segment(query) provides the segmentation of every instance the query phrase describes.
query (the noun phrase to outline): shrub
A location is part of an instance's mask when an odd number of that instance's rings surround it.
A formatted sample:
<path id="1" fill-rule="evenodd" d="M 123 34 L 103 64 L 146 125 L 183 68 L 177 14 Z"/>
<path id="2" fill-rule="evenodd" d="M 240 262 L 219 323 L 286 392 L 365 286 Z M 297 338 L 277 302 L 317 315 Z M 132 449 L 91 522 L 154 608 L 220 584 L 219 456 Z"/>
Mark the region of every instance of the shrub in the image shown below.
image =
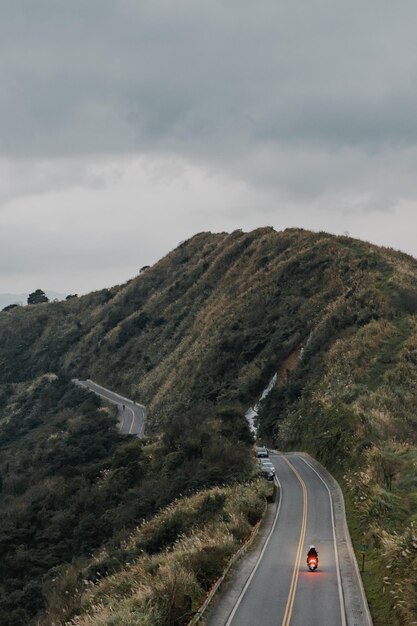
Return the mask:
<path id="1" fill-rule="evenodd" d="M 227 562 L 228 555 L 223 546 L 206 546 L 191 556 L 189 565 L 194 573 L 198 583 L 204 591 L 208 591 L 216 579 L 220 577 Z"/>
<path id="2" fill-rule="evenodd" d="M 153 554 L 173 545 L 185 530 L 187 526 L 186 519 L 182 511 L 176 511 L 171 515 L 166 515 L 160 519 L 152 526 L 151 525 L 149 533 L 142 541 L 140 546 L 150 554 Z"/>

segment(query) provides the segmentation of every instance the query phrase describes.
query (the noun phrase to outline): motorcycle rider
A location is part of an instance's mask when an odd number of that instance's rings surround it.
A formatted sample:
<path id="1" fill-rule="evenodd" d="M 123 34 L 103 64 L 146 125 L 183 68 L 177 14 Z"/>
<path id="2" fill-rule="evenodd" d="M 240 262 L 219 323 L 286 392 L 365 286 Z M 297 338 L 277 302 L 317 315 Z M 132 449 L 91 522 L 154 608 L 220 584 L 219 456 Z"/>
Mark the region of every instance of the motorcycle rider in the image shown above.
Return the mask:
<path id="1" fill-rule="evenodd" d="M 308 552 L 307 557 L 307 563 L 310 558 L 314 558 L 318 559 L 318 553 L 314 545 L 311 545 Z"/>

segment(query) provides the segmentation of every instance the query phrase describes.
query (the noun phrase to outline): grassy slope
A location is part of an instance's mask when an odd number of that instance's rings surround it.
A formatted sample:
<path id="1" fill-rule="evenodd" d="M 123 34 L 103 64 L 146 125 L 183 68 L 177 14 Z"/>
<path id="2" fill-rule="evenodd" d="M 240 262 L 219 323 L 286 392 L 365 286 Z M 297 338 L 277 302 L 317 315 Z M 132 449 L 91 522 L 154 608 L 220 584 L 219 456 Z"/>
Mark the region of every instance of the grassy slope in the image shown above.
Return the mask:
<path id="1" fill-rule="evenodd" d="M 72 623 L 87 626 L 94 624 L 138 624 L 151 626 L 187 623 L 201 604 L 214 582 L 221 574 L 227 562 L 249 537 L 253 527 L 261 519 L 269 486 L 263 481 L 252 484 L 210 489 L 188 498 L 182 498 L 162 511 L 150 521 L 139 525 L 120 547 L 116 555 L 128 563 L 122 568 L 114 569 L 115 553 L 107 548 L 96 553 L 90 561 L 81 566 L 77 563 L 67 566 L 51 588 L 49 607 L 39 625 L 46 626 L 74 617 Z"/>
<path id="2" fill-rule="evenodd" d="M 363 543 L 368 546 L 367 565 L 364 577 L 375 625 L 414 624 L 417 613 L 416 595 L 417 553 L 417 483 L 416 479 L 417 447 L 417 419 L 415 411 L 417 375 L 417 265 L 415 260 L 386 250 L 378 250 L 377 255 L 391 269 L 382 273 L 371 270 L 355 296 L 336 301 L 330 318 L 325 316 L 308 338 L 302 357 L 284 385 L 275 389 L 263 407 L 262 429 L 280 448 L 305 448 L 322 461 L 336 474 L 343 485 L 347 499 L 350 524 L 356 547 Z M 358 316 L 358 302 L 363 304 Z"/>
<path id="3" fill-rule="evenodd" d="M 96 549 L 105 550 L 110 557 L 101 561 L 101 573 L 113 573 L 122 568 L 132 555 L 121 548 L 134 528 L 145 519 L 149 519 L 176 498 L 218 484 L 234 484 L 251 476 L 254 468 L 249 453 L 251 439 L 247 426 L 238 414 L 230 410 L 199 412 L 198 408 L 173 420 L 159 436 L 144 441 L 119 435 L 116 429 L 115 411 L 102 406 L 97 397 L 50 373 L 27 383 L 9 384 L 1 413 L 3 419 L 0 425 L 0 543 L 2 555 L 0 566 L 0 623 L 4 626 L 32 625 L 47 607 L 68 604 L 65 597 L 58 599 L 60 582 L 68 562 L 90 580 L 95 578 L 97 563 L 89 565 L 89 557 Z M 145 552 L 155 553 L 188 529 L 179 518 L 168 535 L 156 538 L 153 544 L 141 546 Z"/>
<path id="4" fill-rule="evenodd" d="M 393 272 L 389 264 L 367 245 L 344 238 L 340 240 L 324 233 L 314 234 L 296 229 L 277 233 L 270 229 L 260 229 L 251 233 L 234 232 L 230 235 L 203 233 L 184 243 L 149 270 L 123 286 L 66 302 L 15 310 L 0 315 L 0 382 L 24 380 L 46 371 L 63 372 L 72 376 L 90 375 L 146 402 L 154 421 L 169 417 L 194 403 L 238 402 L 243 406 L 254 397 L 269 376 L 289 354 L 299 347 L 335 304 L 349 293 L 356 313 L 369 316 L 367 285 L 375 278 L 385 282 Z M 370 274 L 372 263 L 378 265 Z M 380 302 L 376 301 L 373 308 L 378 309 Z"/>
<path id="5" fill-rule="evenodd" d="M 254 399 L 274 371 L 280 371 L 280 383 L 265 404 L 261 419 L 262 436 L 282 447 L 303 447 L 319 457 L 343 482 L 351 507 L 351 521 L 358 542 L 369 542 L 374 610 L 379 625 L 391 614 L 391 623 L 409 623 L 416 611 L 414 542 L 416 431 L 414 411 L 417 341 L 415 318 L 417 310 L 417 262 L 410 257 L 348 238 L 291 229 L 278 234 L 269 228 L 247 233 L 217 234 L 201 233 L 182 245 L 128 284 L 64 303 L 42 305 L 0 314 L 0 405 L 8 399 L 8 384 L 28 381 L 50 370 L 64 376 L 89 376 L 147 403 L 154 431 L 169 432 L 169 425 L 191 431 L 196 423 L 227 406 L 234 417 Z M 401 605 L 390 591 L 398 580 L 404 580 L 405 598 Z M 179 459 L 188 458 L 189 451 L 174 450 L 170 461 L 173 468 Z M 383 572 L 376 564 L 377 553 L 386 567 L 394 555 L 393 566 Z M 216 430 L 226 432 L 228 418 L 222 417 Z M 201 439 L 190 447 L 204 449 Z M 188 477 L 201 465 L 197 459 Z M 198 484 L 205 485 L 204 471 Z"/>

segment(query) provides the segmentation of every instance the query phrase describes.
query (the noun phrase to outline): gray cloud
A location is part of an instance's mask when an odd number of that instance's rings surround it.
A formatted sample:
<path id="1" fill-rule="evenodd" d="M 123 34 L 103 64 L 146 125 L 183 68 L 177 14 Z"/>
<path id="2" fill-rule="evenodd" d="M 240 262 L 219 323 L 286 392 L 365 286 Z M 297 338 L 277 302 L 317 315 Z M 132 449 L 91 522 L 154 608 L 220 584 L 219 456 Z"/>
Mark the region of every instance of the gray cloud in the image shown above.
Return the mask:
<path id="1" fill-rule="evenodd" d="M 246 1 L 200 3 L 177 0 L 172 3 L 98 0 L 66 2 L 3 1 L 1 18 L 0 95 L 0 149 L 4 155 L 68 155 L 120 151 L 175 150 L 205 155 L 218 151 L 232 154 L 256 144 L 314 141 L 331 145 L 359 145 L 377 149 L 387 144 L 415 142 L 417 127 L 416 105 L 417 88 L 415 23 L 417 16 L 417 6 L 410 0 L 398 7 L 385 0 L 375 3 L 368 0 L 343 6 L 330 0 L 263 2 L 260 7 Z"/>
<path id="2" fill-rule="evenodd" d="M 361 215 L 365 236 L 373 232 L 368 217 L 380 213 L 389 240 L 389 218 L 404 210 L 412 220 L 417 193 L 414 165 L 417 157 L 417 5 L 411 0 L 395 5 L 389 0 L 336 3 L 330 0 L 265 0 L 259 5 L 250 0 L 214 0 L 205 3 L 194 0 L 72 0 L 0 0 L 0 212 L 0 262 L 10 281 L 27 267 L 43 273 L 59 259 L 64 271 L 106 266 L 113 233 L 122 233 L 123 227 L 142 236 L 142 257 L 134 256 L 133 236 L 127 235 L 131 248 L 117 244 L 118 271 L 105 270 L 109 279 L 157 256 L 195 230 L 247 227 L 270 223 L 279 228 L 293 224 L 342 231 L 351 227 L 359 236 Z M 161 223 L 171 230 L 161 237 Z M 84 241 L 83 220 L 90 236 Z M 388 242 L 380 230 L 377 241 Z"/>

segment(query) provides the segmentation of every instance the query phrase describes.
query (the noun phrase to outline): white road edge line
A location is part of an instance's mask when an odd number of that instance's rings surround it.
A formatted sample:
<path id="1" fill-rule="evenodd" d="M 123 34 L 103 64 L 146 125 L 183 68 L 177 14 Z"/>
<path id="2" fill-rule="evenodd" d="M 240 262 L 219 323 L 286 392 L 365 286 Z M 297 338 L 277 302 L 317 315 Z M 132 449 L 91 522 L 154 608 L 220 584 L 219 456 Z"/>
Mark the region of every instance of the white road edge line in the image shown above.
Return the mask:
<path id="1" fill-rule="evenodd" d="M 144 436 L 145 420 L 145 411 L 144 409 L 140 409 L 142 410 L 142 422 L 140 430 L 139 436 L 142 437 Z"/>
<path id="2" fill-rule="evenodd" d="M 132 416 L 132 421 L 131 426 L 129 430 L 129 434 L 132 434 L 132 430 L 135 420 L 135 414 L 132 408 L 130 407 L 126 407 L 130 412 L 131 410 Z"/>
<path id="3" fill-rule="evenodd" d="M 274 531 L 278 518 L 281 506 L 282 500 L 282 488 L 279 479 L 275 477 L 279 487 L 280 491 L 280 499 L 274 520 L 273 525 L 269 533 L 263 548 L 259 556 L 255 566 L 250 575 L 243 589 L 240 594 L 232 611 L 225 625 L 226 626 L 230 626 L 233 619 L 247 590 L 260 564 L 265 552 L 271 537 Z"/>
<path id="4" fill-rule="evenodd" d="M 335 526 L 334 515 L 334 510 L 332 497 L 331 492 L 327 484 L 314 467 L 306 460 L 300 456 L 296 456 L 303 462 L 314 471 L 314 472 L 325 486 L 328 492 L 330 503 L 332 523 L 333 536 L 335 556 L 337 576 L 341 614 L 342 626 L 346 626 L 346 616 L 344 600 L 342 587 L 341 580 L 339 559 L 337 546 Z"/>
<path id="5" fill-rule="evenodd" d="M 139 403 L 133 401 L 107 389 L 90 379 L 83 381 L 77 379 L 73 379 L 76 383 L 99 396 L 119 406 L 124 403 L 126 409 L 132 412 L 133 419 L 128 434 L 132 434 L 132 430 L 135 420 L 136 415 L 133 408 L 125 405 L 128 403 L 132 404 L 140 409 L 142 413 L 142 421 L 139 433 L 137 433 L 137 437 L 143 437 L 145 422 L 145 406 Z M 91 388 L 88 383 L 90 383 L 104 391 L 107 395 Z M 123 430 L 125 415 L 123 411 L 120 429 L 120 433 Z M 109 396 L 114 396 L 123 401 L 123 403 Z"/>

